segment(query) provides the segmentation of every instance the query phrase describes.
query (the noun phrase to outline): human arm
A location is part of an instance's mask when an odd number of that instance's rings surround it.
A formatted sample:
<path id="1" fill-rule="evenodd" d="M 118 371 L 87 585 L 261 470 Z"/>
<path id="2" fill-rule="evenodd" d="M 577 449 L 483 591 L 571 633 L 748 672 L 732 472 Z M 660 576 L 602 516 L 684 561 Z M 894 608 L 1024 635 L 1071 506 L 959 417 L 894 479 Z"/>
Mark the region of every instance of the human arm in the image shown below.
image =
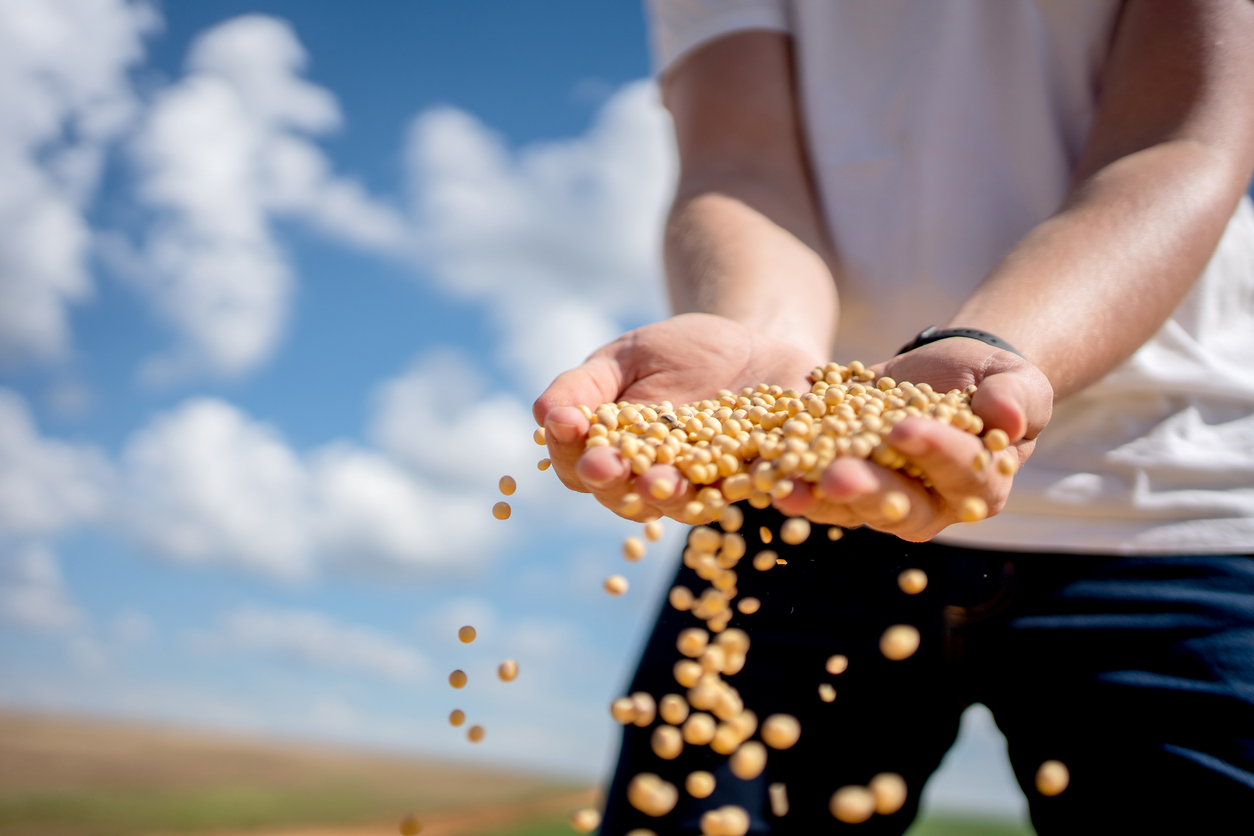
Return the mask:
<path id="1" fill-rule="evenodd" d="M 940 389 L 979 383 L 974 407 L 988 425 L 1007 430 L 1019 459 L 1025 461 L 1049 417 L 1051 403 L 1099 380 L 1153 335 L 1179 303 L 1207 263 L 1254 169 L 1254 5 L 1245 0 L 1197 0 L 1193 2 L 1125 3 L 1105 69 L 1097 114 L 1065 203 L 1057 213 L 1030 231 L 1000 262 L 946 325 L 990 330 L 1016 346 L 1030 363 L 972 340 L 948 338 L 886 362 L 882 371 L 896 379 L 927 380 Z M 899 424 L 889 440 L 930 475 L 939 490 L 930 492 L 866 463 L 841 462 L 822 481 L 823 501 L 803 491 L 784 504 L 787 511 L 833 522 L 862 520 L 910 539 L 927 539 L 955 520 L 955 502 L 965 495 L 983 496 L 995 514 L 1009 492 L 1010 478 L 993 470 L 978 475 L 968 467 L 977 449 L 972 438 L 945 427 L 914 420 Z M 911 516 L 892 525 L 878 513 L 877 503 L 886 490 L 905 490 L 912 500 Z"/>
<path id="2" fill-rule="evenodd" d="M 663 78 L 663 100 L 673 115 L 680 161 L 680 178 L 664 236 L 668 285 L 676 317 L 629 333 L 594 353 L 585 364 L 558 377 L 535 403 L 534 416 L 545 427 L 552 459 L 561 481 L 577 490 L 589 490 L 615 511 L 623 494 L 633 490 L 648 498 L 647 485 L 658 479 L 676 479 L 675 495 L 645 512 L 678 515 L 692 490 L 674 468 L 657 466 L 637 485 L 613 452 L 596 448 L 583 455 L 588 421 L 575 407 L 617 400 L 682 402 L 709 397 L 717 387 L 737 388 L 765 381 L 801 387 L 809 370 L 827 359 L 834 336 L 838 311 L 829 250 L 806 163 L 795 101 L 790 39 L 778 32 L 753 31 L 725 36 L 698 49 Z"/>

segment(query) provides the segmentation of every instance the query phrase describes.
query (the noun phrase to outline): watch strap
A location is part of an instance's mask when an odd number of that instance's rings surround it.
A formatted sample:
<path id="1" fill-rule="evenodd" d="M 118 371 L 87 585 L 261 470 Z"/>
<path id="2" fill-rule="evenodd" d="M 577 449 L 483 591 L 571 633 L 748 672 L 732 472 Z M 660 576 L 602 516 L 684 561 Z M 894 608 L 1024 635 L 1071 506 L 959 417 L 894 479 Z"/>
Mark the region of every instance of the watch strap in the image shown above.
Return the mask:
<path id="1" fill-rule="evenodd" d="M 988 332 L 976 329 L 966 328 L 939 329 L 934 326 L 930 326 L 922 331 L 910 342 L 901 348 L 897 354 L 900 355 L 917 348 L 940 340 L 955 337 L 961 337 L 978 340 L 999 349 L 1003 350 L 1022 356 L 1019 351 L 1002 339 Z"/>

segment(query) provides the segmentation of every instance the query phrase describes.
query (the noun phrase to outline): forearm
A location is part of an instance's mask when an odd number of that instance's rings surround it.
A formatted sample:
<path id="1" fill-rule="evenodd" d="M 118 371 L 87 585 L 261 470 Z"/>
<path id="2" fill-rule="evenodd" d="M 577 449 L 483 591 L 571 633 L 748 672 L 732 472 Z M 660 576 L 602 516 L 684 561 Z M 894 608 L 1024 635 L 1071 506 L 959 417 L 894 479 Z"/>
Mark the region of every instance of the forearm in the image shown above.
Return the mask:
<path id="1" fill-rule="evenodd" d="M 816 358 L 826 358 L 835 337 L 838 309 L 836 289 L 828 263 L 819 251 L 825 248 L 814 222 L 786 206 L 768 189 L 757 189 L 749 182 L 727 188 L 698 190 L 695 194 L 680 193 L 670 215 L 665 238 L 665 260 L 671 300 L 676 313 L 700 312 L 717 314 L 813 353 Z"/>
<path id="2" fill-rule="evenodd" d="M 1221 156 L 1192 142 L 1166 142 L 1116 160 L 1080 184 L 1063 210 L 1034 229 L 1008 254 L 954 316 L 950 325 L 980 328 L 1004 336 L 1047 375 L 1059 399 L 1094 382 L 1133 353 L 1159 329 L 1205 267 L 1248 180 Z"/>
<path id="3" fill-rule="evenodd" d="M 1059 399 L 1090 384 L 1133 353 L 1160 328 L 1206 266 L 1254 169 L 1254 6 L 1244 0 L 1181 0 L 1171 3 L 1128 3 L 1122 10 L 1101 85 L 1102 93 L 1094 124 L 1074 176 L 1073 187 L 1062 210 L 1028 234 L 991 273 L 949 324 L 990 330 L 1010 341 L 1047 375 Z"/>
<path id="4" fill-rule="evenodd" d="M 672 304 L 676 313 L 706 312 L 728 318 L 763 336 L 796 345 L 817 360 L 828 357 L 834 339 L 837 317 L 836 289 L 829 264 L 833 263 L 811 176 L 795 94 L 791 38 L 779 32 L 747 31 L 726 36 L 701 47 L 662 80 L 663 101 L 673 115 L 681 173 L 665 236 L 665 261 Z"/>

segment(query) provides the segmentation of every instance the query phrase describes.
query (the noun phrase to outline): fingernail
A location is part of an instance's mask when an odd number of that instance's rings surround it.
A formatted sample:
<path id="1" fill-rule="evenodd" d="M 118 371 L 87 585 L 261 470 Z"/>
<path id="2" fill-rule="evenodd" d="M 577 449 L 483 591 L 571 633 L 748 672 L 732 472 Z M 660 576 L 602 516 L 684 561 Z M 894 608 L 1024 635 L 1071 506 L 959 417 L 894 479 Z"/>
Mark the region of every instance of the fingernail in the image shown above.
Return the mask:
<path id="1" fill-rule="evenodd" d="M 549 431 L 559 443 L 569 443 L 574 441 L 578 435 L 577 429 L 572 425 L 555 421 L 550 424 Z"/>

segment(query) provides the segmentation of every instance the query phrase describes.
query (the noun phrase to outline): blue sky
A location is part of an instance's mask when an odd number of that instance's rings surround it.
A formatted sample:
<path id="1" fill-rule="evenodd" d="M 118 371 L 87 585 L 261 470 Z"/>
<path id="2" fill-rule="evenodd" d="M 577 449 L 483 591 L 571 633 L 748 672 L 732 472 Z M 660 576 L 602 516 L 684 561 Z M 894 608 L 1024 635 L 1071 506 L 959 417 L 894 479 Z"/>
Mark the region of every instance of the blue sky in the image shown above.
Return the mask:
<path id="1" fill-rule="evenodd" d="M 25 200 L 69 216 L 86 240 L 70 263 L 30 270 L 37 297 L 24 317 L 52 324 L 4 343 L 4 448 L 13 464 L 3 494 L 21 497 L 0 519 L 4 527 L 0 699 L 16 704 L 319 737 L 467 758 L 526 763 L 589 777 L 602 769 L 613 730 L 604 713 L 652 611 L 668 560 L 627 566 L 616 554 L 629 525 L 591 510 L 538 471 L 527 407 L 544 380 L 618 330 L 662 315 L 653 245 L 671 169 L 663 119 L 648 86 L 643 22 L 636 4 L 557 3 L 526 12 L 509 4 L 377 4 L 366 16 L 329 3 L 194 3 L 147 10 L 112 0 L 70 0 L 4 10 L 11 31 L 32 33 L 5 83 L 7 132 L 25 143 L 8 163 L 32 184 Z M 536 273 L 560 274 L 541 283 L 537 306 L 572 282 L 590 285 L 549 322 L 515 298 Z M 514 519 L 502 524 L 489 517 L 496 479 L 508 469 L 520 480 Z M 489 727 L 489 741 L 473 750 L 443 719 L 454 705 Z M 633 577 L 632 594 L 608 604 L 599 582 L 618 570 Z M 76 154 L 97 156 L 97 167 L 68 186 L 59 167 Z M 29 232 L 10 236 L 9 263 L 37 261 Z M 503 657 L 517 657 L 524 674 L 507 688 L 490 674 Z M 469 670 L 473 685 L 454 697 L 444 678 L 454 666 Z M 296 166 L 295 185 L 266 183 L 268 166 Z M 478 624 L 481 640 L 466 648 L 452 638 L 462 622 Z M 416 118 L 436 159 L 414 163 Z M 513 206 L 484 227 L 474 201 Z M 187 167 L 203 163 L 224 175 L 195 183 Z M 184 276 L 194 275 L 217 296 L 199 301 Z M 409 241 L 462 235 L 461 249 Z M 74 230 L 60 229 L 54 242 L 73 252 Z M 51 115 L 22 111 L 31 101 L 53 102 Z M 470 207 L 423 206 L 437 199 L 472 201 Z M 494 177 L 476 179 L 485 159 L 498 165 Z M 234 252 L 225 270 L 206 250 Z M 642 253 L 623 266 L 615 247 Z M 333 219 L 326 208 L 344 198 L 349 206 Z M 538 360 L 556 329 L 555 356 Z M 448 440 L 459 424 L 472 435 Z"/>
<path id="2" fill-rule="evenodd" d="M 622 685 L 671 568 L 678 530 L 635 566 L 618 557 L 618 542 L 633 529 L 536 472 L 528 405 L 549 378 L 619 331 L 663 315 L 657 233 L 675 166 L 666 123 L 650 84 L 642 12 L 631 2 L 460 3 L 182 2 L 155 9 L 114 0 L 0 1 L 0 269 L 0 615 L 0 703 L 347 742 L 597 777 L 608 763 L 615 729 L 604 708 Z M 941 786 L 957 804 L 1019 811 L 988 713 L 974 713 Z M 497 477 L 508 471 L 520 480 L 513 519 L 491 520 Z M 488 741 L 473 749 L 443 718 L 455 706 L 488 727 Z M 599 586 L 614 571 L 631 578 L 630 594 L 609 600 Z M 521 678 L 504 686 L 491 673 L 503 657 L 519 659 Z M 454 666 L 468 670 L 472 685 L 454 694 L 444 680 Z M 460 646 L 454 632 L 464 622 L 480 628 L 476 644 Z"/>

